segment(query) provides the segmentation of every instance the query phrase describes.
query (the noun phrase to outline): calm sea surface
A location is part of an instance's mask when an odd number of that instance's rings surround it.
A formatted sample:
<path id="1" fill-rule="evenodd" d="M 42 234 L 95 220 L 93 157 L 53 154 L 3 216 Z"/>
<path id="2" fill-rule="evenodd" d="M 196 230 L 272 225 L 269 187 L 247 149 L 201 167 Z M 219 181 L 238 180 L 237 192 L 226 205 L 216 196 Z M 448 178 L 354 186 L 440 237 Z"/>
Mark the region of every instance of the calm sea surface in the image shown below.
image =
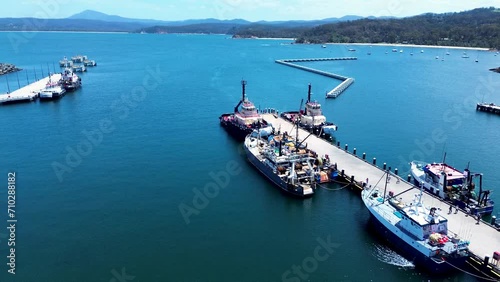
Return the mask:
<path id="1" fill-rule="evenodd" d="M 240 98 L 242 78 L 248 81 L 247 94 L 257 106 L 277 108 L 281 111 L 297 109 L 307 94 L 307 84 L 312 83 L 315 99 L 322 103 L 324 114 L 338 125 L 337 140 L 362 153 L 407 175 L 410 160 L 441 161 L 445 151 L 447 162 L 461 169 L 469 163 L 472 170 L 484 173 L 484 186 L 495 190 L 492 196 L 500 205 L 500 145 L 500 117 L 475 111 L 475 103 L 482 101 L 500 103 L 500 76 L 487 70 L 500 65 L 500 57 L 485 51 L 468 51 L 469 59 L 461 58 L 463 50 L 401 48 L 404 52 L 391 53 L 392 47 L 329 45 L 291 45 L 279 40 L 231 40 L 223 36 L 71 33 L 0 33 L 0 62 L 11 62 L 27 71 L 0 77 L 0 93 L 16 89 L 37 77 L 46 76 L 63 56 L 86 55 L 97 61 L 98 66 L 81 75 L 84 87 L 56 102 L 18 104 L 0 107 L 1 130 L 0 147 L 1 182 L 5 183 L 0 191 L 0 281 L 364 281 L 475 281 L 465 273 L 442 278 L 428 277 L 382 244 L 369 227 L 369 215 L 358 195 L 347 190 L 320 190 L 312 199 L 300 200 L 285 197 L 247 163 L 240 146 L 218 124 L 218 115 L 231 111 Z M 358 61 L 304 63 L 309 66 L 355 78 L 356 82 L 336 100 L 325 100 L 324 94 L 340 83 L 335 80 L 276 64 L 275 59 L 356 56 Z M 7 274 L 7 172 L 16 172 L 16 275 Z M 197 194 L 207 188 L 213 197 L 206 199 Z"/>

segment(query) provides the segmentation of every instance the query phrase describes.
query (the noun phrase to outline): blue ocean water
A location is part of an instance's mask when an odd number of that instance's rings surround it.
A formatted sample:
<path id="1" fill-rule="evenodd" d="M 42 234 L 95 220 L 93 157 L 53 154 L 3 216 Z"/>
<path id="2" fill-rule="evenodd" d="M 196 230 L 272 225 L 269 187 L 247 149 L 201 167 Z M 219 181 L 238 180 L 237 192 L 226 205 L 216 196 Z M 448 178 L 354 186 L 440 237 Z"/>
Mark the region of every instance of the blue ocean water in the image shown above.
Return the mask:
<path id="1" fill-rule="evenodd" d="M 56 102 L 19 104 L 0 107 L 0 117 L 3 121 L 0 156 L 2 173 L 16 171 L 16 275 L 8 274 L 6 232 L 7 222 L 7 188 L 0 190 L 0 254 L 4 262 L 0 270 L 0 281 L 419 281 L 474 280 L 464 273 L 442 278 L 428 277 L 396 254 L 386 251 L 368 225 L 369 216 L 358 196 L 348 190 L 320 190 L 312 199 L 298 200 L 285 197 L 247 163 L 240 147 L 218 124 L 218 116 L 233 109 L 241 95 L 240 79 L 248 80 L 247 95 L 260 108 L 273 107 L 281 111 L 296 110 L 307 94 L 307 83 L 313 84 L 314 98 L 323 104 L 324 115 L 339 125 L 336 140 L 400 171 L 401 176 L 408 173 L 408 162 L 415 158 L 439 162 L 446 151 L 446 161 L 462 169 L 470 162 L 471 170 L 483 172 L 485 188 L 497 189 L 491 196 L 500 204 L 498 169 L 500 152 L 500 120 L 497 116 L 475 112 L 475 102 L 500 102 L 499 90 L 500 76 L 487 70 L 500 65 L 500 57 L 484 51 L 468 51 L 469 59 L 460 58 L 464 50 L 429 48 L 402 47 L 403 53 L 391 53 L 392 47 L 329 45 L 326 49 L 316 45 L 291 45 L 287 40 L 233 40 L 221 35 L 179 35 L 76 33 L 1 33 L 0 61 L 13 63 L 27 71 L 0 77 L 0 92 L 14 89 L 50 71 L 58 70 L 57 63 L 64 56 L 82 54 L 96 60 L 99 65 L 82 74 L 83 88 Z M 325 100 L 324 94 L 339 83 L 335 80 L 276 64 L 275 59 L 356 56 L 358 61 L 318 62 L 305 65 L 355 78 L 356 82 L 336 100 Z M 315 251 L 319 247 L 325 260 L 316 260 Z M 196 196 L 205 189 L 210 191 L 211 198 Z"/>

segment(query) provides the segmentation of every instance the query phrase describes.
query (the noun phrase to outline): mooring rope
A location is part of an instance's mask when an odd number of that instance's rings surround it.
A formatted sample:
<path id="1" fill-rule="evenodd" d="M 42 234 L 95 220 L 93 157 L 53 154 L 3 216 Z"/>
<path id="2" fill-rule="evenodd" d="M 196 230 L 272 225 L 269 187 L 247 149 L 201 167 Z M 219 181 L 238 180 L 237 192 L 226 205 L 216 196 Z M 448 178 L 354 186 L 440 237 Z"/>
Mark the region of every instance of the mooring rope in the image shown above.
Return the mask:
<path id="1" fill-rule="evenodd" d="M 446 263 L 458 270 L 474 277 L 485 280 L 492 281 L 496 281 L 496 282 L 500 281 L 500 280 L 493 278 L 485 274 L 484 274 L 486 277 L 480 276 L 467 271 L 460 268 L 452 264 L 445 260 Z M 480 271 L 469 262 L 467 262 L 468 264 L 478 271 Z M 487 276 L 489 278 L 486 278 Z"/>
<path id="2" fill-rule="evenodd" d="M 336 191 L 341 190 L 351 185 L 351 183 L 349 183 L 344 186 L 340 188 L 329 188 L 325 187 L 322 185 L 318 183 L 317 185 L 322 188 L 326 190 L 332 191 Z"/>

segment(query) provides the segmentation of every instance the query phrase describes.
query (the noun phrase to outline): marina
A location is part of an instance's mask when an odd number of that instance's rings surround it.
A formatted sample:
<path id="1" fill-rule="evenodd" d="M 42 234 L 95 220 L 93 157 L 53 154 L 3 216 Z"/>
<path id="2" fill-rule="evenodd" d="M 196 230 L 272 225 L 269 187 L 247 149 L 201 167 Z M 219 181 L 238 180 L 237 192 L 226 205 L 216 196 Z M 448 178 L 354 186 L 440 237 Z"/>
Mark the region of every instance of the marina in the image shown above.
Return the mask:
<path id="1" fill-rule="evenodd" d="M 318 74 L 336 79 L 342 81 L 341 83 L 330 91 L 326 93 L 326 98 L 336 98 L 346 90 L 355 80 L 352 78 L 340 75 L 303 66 L 294 63 L 301 62 L 329 61 L 357 60 L 357 57 L 335 57 L 333 58 L 316 58 L 294 59 L 285 59 L 277 60 L 274 62 L 284 65 L 296 68 Z"/>
<path id="2" fill-rule="evenodd" d="M 10 93 L 0 94 L 0 103 L 5 104 L 9 103 L 26 102 L 32 101 L 36 100 L 39 96 L 40 91 L 44 89 L 49 82 L 54 81 L 59 81 L 61 78 L 61 74 L 53 74 L 35 82 L 25 86 Z"/>
<path id="3" fill-rule="evenodd" d="M 332 162 L 336 163 L 340 176 L 351 182 L 351 189 L 360 192 L 365 187 L 374 186 L 383 179 L 385 179 L 386 170 L 392 171 L 389 179 L 387 183 L 387 191 L 401 202 L 411 203 L 414 194 L 419 193 L 419 188 L 412 184 L 410 175 L 407 179 L 399 177 L 397 167 L 393 170 L 384 163 L 382 168 L 376 165 L 376 157 L 371 162 L 366 159 L 365 152 L 360 158 L 357 153 L 355 148 L 352 153 L 348 151 L 347 145 L 341 150 L 339 142 L 336 146 L 322 139 L 312 135 L 307 138 L 308 148 L 312 149 L 319 155 L 328 155 Z M 495 223 L 493 224 L 482 221 L 478 224 L 478 220 L 473 216 L 468 215 L 465 210 L 457 209 L 457 211 L 447 215 L 448 221 L 448 229 L 463 239 L 470 240 L 469 249 L 473 257 L 467 262 L 484 271 L 495 279 L 500 279 L 500 269 L 496 265 L 489 263 L 491 258 L 495 257 L 495 252 L 500 251 L 499 228 Z M 438 198 L 427 193 L 423 193 L 422 198 L 424 202 L 430 203 L 441 212 L 450 210 L 450 204 L 442 201 Z M 264 114 L 263 118 L 275 127 L 279 127 L 283 130 L 291 130 L 295 126 L 282 118 L 278 118 L 271 114 Z M 305 139 L 310 133 L 302 129 L 297 130 L 300 139 Z"/>
<path id="4" fill-rule="evenodd" d="M 371 228 L 371 217 L 358 192 L 359 188 L 338 177 L 337 182 L 321 183 L 310 198 L 298 199 L 285 195 L 247 160 L 242 143 L 236 141 L 219 123 L 219 114 L 231 113 L 241 98 L 241 78 L 248 80 L 247 95 L 257 109 L 272 108 L 282 111 L 298 110 L 301 99 L 305 101 L 309 82 L 325 117 L 339 126 L 334 137 L 342 142 L 341 151 L 349 142 L 348 153 L 352 154 L 355 146 L 360 160 L 365 151 L 368 164 L 377 156 L 377 165 L 383 168 L 384 161 L 406 179 L 407 168 L 402 164 L 413 159 L 432 161 L 442 158 L 442 143 L 437 143 L 434 152 L 409 157 L 418 147 L 413 141 L 432 137 L 432 130 L 442 128 L 453 142 L 447 143 L 448 161 L 463 169 L 468 161 L 484 174 L 485 187 L 495 189 L 491 197 L 500 204 L 498 169 L 498 133 L 491 129 L 498 128 L 500 121 L 495 115 L 474 112 L 475 101 L 463 111 L 469 115 L 454 132 L 455 122 L 443 121 L 440 113 L 450 108 L 450 101 L 462 104 L 473 92 L 488 66 L 486 58 L 477 64 L 460 58 L 461 51 L 447 58 L 446 64 L 437 63 L 433 57 L 443 51 L 426 48 L 424 56 L 397 55 L 383 55 L 388 47 L 372 46 L 372 56 L 366 56 L 369 46 L 355 46 L 358 61 L 329 61 L 298 64 L 355 78 L 357 82 L 339 99 L 324 99 L 324 95 L 340 82 L 327 77 L 278 65 L 274 59 L 345 56 L 345 45 L 329 45 L 324 49 L 317 45 L 278 44 L 282 41 L 230 40 L 218 35 L 163 35 L 71 33 L 40 33 L 28 44 L 20 44 L 18 53 L 6 46 L 6 59 L 27 70 L 30 83 L 47 75 L 47 66 L 40 76 L 40 62 L 56 63 L 63 55 L 86 54 L 98 60 L 99 66 L 83 74 L 84 87 L 56 102 L 29 103 L 2 107 L 4 131 L 10 133 L 2 142 L 5 170 L 18 171 L 19 201 L 23 224 L 19 230 L 19 272 L 15 276 L 21 281 L 96 281 L 113 279 L 110 271 L 140 280 L 227 281 L 283 281 L 283 273 L 289 269 L 288 281 L 477 281 L 474 277 L 459 271 L 439 278 L 422 271 L 411 257 L 403 257 Z M 332 253 L 320 249 L 320 255 L 329 255 L 305 280 L 293 274 L 292 265 L 303 266 L 304 259 L 312 256 L 320 241 L 333 244 Z M 458 220 L 470 220 L 474 232 L 486 226 L 463 214 L 447 216 L 449 227 Z M 179 205 L 188 205 L 193 212 L 187 224 L 179 210 Z M 145 97 L 132 90 L 141 86 L 145 77 L 150 78 Z M 18 89 L 16 74 L 8 74 L 10 90 Z M 473 265 L 481 265 L 483 257 L 494 248 L 488 249 Z M 315 148 L 312 136 L 305 140 L 309 148 Z M 4 75 L 0 93 L 8 92 Z M 351 175 L 344 160 L 338 167 Z M 54 171 L 53 163 L 62 165 L 64 172 Z M 47 42 L 57 42 L 59 48 L 47 48 Z M 20 71 L 21 86 L 26 83 L 25 74 Z M 378 180 L 370 177 L 369 183 L 373 188 Z M 145 247 L 144 242 L 153 242 L 156 248 Z M 487 102 L 497 102 L 486 92 Z M 357 184 L 363 174 L 354 173 Z M 471 245 L 482 244 L 479 236 Z M 38 69 L 38 79 L 34 77 L 32 69 Z M 494 215 L 499 218 L 499 210 L 495 206 Z M 35 136 L 36 142 L 23 142 Z M 105 250 L 95 257 L 95 250 Z M 6 32 L 3 41 L 10 42 Z M 390 185 L 397 180 L 391 175 Z M 333 164 L 339 160 L 329 156 Z"/>

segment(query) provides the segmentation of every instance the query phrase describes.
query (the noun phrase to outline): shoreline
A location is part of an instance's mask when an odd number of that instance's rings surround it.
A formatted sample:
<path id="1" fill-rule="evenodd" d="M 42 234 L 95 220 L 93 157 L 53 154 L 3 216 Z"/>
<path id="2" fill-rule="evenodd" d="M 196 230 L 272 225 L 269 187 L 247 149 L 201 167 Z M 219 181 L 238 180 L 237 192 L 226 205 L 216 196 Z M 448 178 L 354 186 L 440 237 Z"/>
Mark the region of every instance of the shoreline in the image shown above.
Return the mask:
<path id="1" fill-rule="evenodd" d="M 495 51 L 495 50 L 487 48 L 479 47 L 469 47 L 457 46 L 425 45 L 412 44 L 384 43 L 326 43 L 324 44 L 331 45 L 344 45 L 349 46 L 347 45 L 369 46 L 378 46 L 399 47 L 404 47 L 425 48 L 429 48 L 450 49 L 470 50 L 485 51 Z"/>

